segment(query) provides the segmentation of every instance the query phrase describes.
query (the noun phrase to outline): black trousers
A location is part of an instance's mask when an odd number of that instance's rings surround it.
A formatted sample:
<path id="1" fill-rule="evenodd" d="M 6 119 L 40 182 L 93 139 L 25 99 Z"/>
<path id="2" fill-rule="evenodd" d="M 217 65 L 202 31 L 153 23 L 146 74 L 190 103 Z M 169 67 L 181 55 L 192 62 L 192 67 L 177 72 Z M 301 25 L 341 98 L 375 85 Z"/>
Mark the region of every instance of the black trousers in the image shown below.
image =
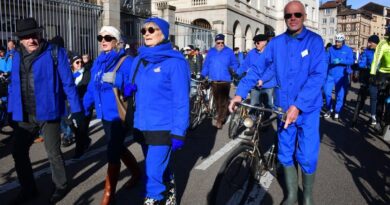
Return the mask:
<path id="1" fill-rule="evenodd" d="M 216 81 L 212 81 L 211 85 L 212 87 L 213 96 L 215 101 L 217 116 L 217 121 L 222 123 L 226 120 L 228 113 L 229 97 L 230 87 L 230 83 L 228 82 Z"/>
<path id="2" fill-rule="evenodd" d="M 30 115 L 28 118 L 27 122 L 20 122 L 16 123 L 13 135 L 13 142 L 12 153 L 15 163 L 15 169 L 21 186 L 23 191 L 31 191 L 32 189 L 36 189 L 36 184 L 33 176 L 33 172 L 31 162 L 29 155 L 29 150 L 36 136 L 38 136 L 40 130 L 42 131 L 42 135 L 44 139 L 44 144 L 51 170 L 52 176 L 52 180 L 57 189 L 64 189 L 68 186 L 64 162 L 60 146 L 61 142 L 60 135 L 60 120 L 41 122 L 36 121 L 35 117 Z"/>

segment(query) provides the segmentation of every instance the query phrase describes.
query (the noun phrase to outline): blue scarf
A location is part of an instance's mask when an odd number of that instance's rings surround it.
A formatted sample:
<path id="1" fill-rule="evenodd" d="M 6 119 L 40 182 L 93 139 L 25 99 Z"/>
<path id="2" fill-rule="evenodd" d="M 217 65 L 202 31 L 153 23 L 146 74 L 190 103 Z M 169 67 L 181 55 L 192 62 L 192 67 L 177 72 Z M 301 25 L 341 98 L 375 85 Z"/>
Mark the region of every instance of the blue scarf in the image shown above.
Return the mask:
<path id="1" fill-rule="evenodd" d="M 115 66 L 120 59 L 122 57 L 126 54 L 125 53 L 124 49 L 119 50 L 118 52 L 114 49 L 106 53 L 104 51 L 100 53 L 100 54 L 96 60 L 97 61 L 95 65 L 96 65 L 96 73 L 94 77 L 95 86 L 100 90 L 100 89 L 103 84 L 102 78 L 103 74 L 103 73 L 112 71 L 115 67 Z"/>
<path id="2" fill-rule="evenodd" d="M 138 51 L 140 58 L 145 60 L 154 64 L 162 62 L 167 59 L 172 58 L 182 59 L 182 60 L 186 61 L 184 57 L 180 52 L 173 50 L 172 45 L 170 42 L 164 42 L 160 44 L 155 46 L 156 47 L 151 47 L 143 46 L 138 49 Z"/>

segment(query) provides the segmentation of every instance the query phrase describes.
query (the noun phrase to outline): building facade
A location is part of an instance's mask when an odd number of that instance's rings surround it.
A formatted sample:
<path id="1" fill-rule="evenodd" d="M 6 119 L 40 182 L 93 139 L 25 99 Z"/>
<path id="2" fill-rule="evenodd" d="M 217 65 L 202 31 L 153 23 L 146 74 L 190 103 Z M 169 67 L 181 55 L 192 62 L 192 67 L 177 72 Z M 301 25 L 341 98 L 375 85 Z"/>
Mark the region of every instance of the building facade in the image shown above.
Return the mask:
<path id="1" fill-rule="evenodd" d="M 383 38 L 385 33 L 385 26 L 387 25 L 388 15 L 390 8 L 385 7 L 385 6 L 370 2 L 360 8 L 360 10 L 364 10 L 372 13 L 372 18 L 370 26 L 370 34 L 373 35 L 373 34 L 377 35 L 381 38 Z"/>
<path id="2" fill-rule="evenodd" d="M 363 10 L 359 10 L 351 9 L 348 7 L 343 7 L 338 11 L 337 18 L 338 26 L 337 28 L 338 32 L 344 33 L 346 37 L 346 44 L 355 49 L 359 49 L 362 47 L 366 47 L 368 38 L 371 34 L 371 21 L 372 17 L 371 13 Z"/>
<path id="3" fill-rule="evenodd" d="M 323 39 L 325 46 L 328 42 L 334 44 L 334 39 L 337 32 L 337 12 L 338 6 L 339 4 L 335 1 L 329 1 L 319 6 L 319 32 L 321 35 Z"/>
<path id="4" fill-rule="evenodd" d="M 284 0 L 279 1 L 275 0 L 185 0 L 178 1 L 174 0 L 152 0 L 152 16 L 165 16 L 168 18 L 178 19 L 192 25 L 201 25 L 212 30 L 216 33 L 223 33 L 226 37 L 226 44 L 231 47 L 239 47 L 241 51 L 247 50 L 254 47 L 252 39 L 255 35 L 264 33 L 270 30 L 278 34 L 284 32 L 286 28 L 283 17 L 283 13 L 284 5 L 290 1 Z M 318 31 L 318 0 L 305 0 L 301 2 L 305 5 L 306 12 L 308 17 L 305 25 L 311 30 Z M 174 11 L 168 15 L 159 7 L 163 4 L 174 7 Z M 186 38 L 186 34 L 180 34 L 175 37 L 177 43 L 180 47 L 187 46 L 182 43 L 182 39 Z"/>

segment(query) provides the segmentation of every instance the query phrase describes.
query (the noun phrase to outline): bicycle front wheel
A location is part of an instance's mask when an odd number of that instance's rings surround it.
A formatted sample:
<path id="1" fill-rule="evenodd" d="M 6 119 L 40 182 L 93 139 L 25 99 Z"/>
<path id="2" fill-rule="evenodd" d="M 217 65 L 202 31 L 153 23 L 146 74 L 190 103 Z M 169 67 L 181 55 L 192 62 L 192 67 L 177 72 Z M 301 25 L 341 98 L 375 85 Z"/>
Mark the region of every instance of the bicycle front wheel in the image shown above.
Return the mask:
<path id="1" fill-rule="evenodd" d="M 198 101 L 196 96 L 195 96 L 191 98 L 190 103 L 190 129 L 192 129 L 196 128 L 196 126 L 200 124 L 199 114 L 201 111 L 201 104 L 199 100 Z"/>
<path id="2" fill-rule="evenodd" d="M 257 165 L 259 161 L 259 156 L 251 154 L 253 147 L 246 144 L 242 144 L 230 155 L 224 163 L 219 172 L 214 183 L 213 187 L 208 196 L 208 204 L 213 205 L 235 205 L 244 204 L 251 190 L 257 182 L 253 176 L 254 170 L 257 169 Z"/>
<path id="3" fill-rule="evenodd" d="M 241 109 L 241 107 L 236 110 L 236 111 L 231 114 L 231 116 L 229 124 L 228 135 L 230 139 L 233 139 L 237 137 L 239 133 L 240 132 L 238 132 L 242 125 L 242 120 L 240 115 L 242 107 Z"/>

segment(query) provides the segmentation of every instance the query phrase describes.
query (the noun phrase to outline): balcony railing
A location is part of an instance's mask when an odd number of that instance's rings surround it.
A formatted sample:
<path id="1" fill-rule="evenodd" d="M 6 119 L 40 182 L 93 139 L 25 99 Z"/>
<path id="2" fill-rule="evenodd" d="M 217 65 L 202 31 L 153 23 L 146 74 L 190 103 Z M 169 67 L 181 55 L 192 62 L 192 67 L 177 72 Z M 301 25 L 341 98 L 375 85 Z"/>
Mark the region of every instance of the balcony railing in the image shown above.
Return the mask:
<path id="1" fill-rule="evenodd" d="M 207 5 L 207 0 L 192 0 L 191 4 L 192 6 L 196 6 Z"/>

